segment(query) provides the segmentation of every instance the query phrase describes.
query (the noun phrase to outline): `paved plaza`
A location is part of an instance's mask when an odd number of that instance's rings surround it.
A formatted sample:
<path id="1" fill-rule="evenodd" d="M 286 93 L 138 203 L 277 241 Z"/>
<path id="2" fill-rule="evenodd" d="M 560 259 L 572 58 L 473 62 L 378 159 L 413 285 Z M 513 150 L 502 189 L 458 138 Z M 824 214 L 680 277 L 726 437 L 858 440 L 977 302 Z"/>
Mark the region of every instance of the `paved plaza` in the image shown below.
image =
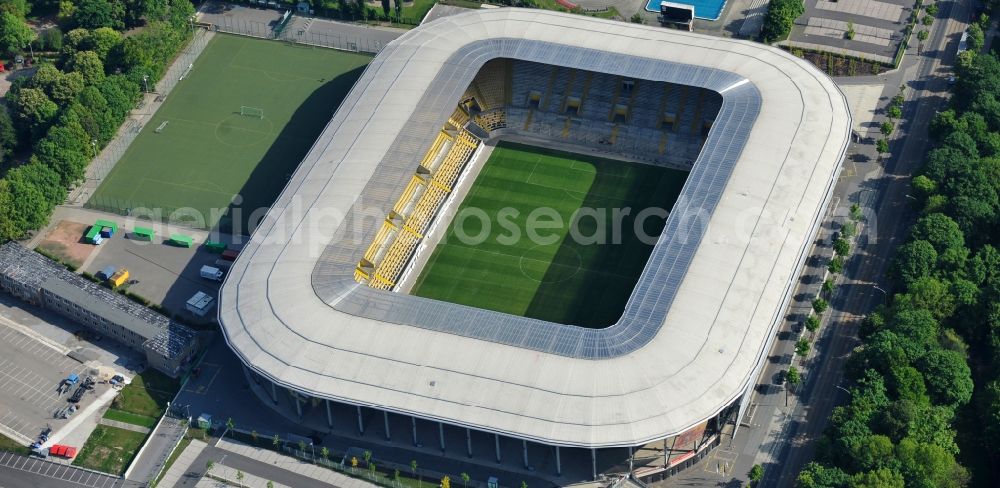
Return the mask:
<path id="1" fill-rule="evenodd" d="M 781 44 L 797 48 L 832 52 L 889 64 L 893 62 L 912 8 L 912 3 L 907 0 L 885 0 L 879 1 L 857 0 L 805 0 L 805 14 L 796 20 L 789 39 Z M 853 29 L 853 38 L 847 38 Z"/>

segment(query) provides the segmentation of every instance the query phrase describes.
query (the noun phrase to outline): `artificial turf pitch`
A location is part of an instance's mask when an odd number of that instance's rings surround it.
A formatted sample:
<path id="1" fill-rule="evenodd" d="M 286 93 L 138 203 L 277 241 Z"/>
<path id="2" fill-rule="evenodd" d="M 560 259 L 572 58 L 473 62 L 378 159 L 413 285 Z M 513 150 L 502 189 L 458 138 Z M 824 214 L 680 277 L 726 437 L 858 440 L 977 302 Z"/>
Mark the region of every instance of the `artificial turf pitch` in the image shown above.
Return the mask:
<path id="1" fill-rule="evenodd" d="M 414 295 L 560 323 L 599 329 L 617 322 L 664 225 L 664 219 L 653 217 L 642 220 L 644 239 L 634 229 L 637 214 L 643 209 L 653 207 L 669 210 L 678 197 L 688 172 L 635 163 L 629 163 L 502 142 L 495 148 L 463 202 L 442 241 L 437 245 L 413 286 Z M 564 223 L 560 228 L 537 230 L 535 239 L 529 236 L 526 225 L 532 212 L 541 207 L 552 208 Z M 627 207 L 630 211 L 621 221 L 620 239 L 616 242 L 613 235 L 616 208 L 622 214 Z M 576 212 L 582 208 L 595 209 L 593 213 Z M 488 219 L 472 216 L 481 210 Z M 519 229 L 517 239 L 511 228 Z M 577 238 L 569 230 L 575 226 Z M 597 224 L 603 218 L 605 225 Z"/>
<path id="2" fill-rule="evenodd" d="M 190 73 L 177 85 L 131 145 L 88 203 L 92 207 L 119 212 L 129 208 L 162 208 L 166 214 L 174 209 L 190 207 L 205 216 L 207 226 L 211 227 L 220 219 L 211 217 L 213 209 L 228 209 L 236 194 L 241 197 L 240 212 L 222 219 L 224 229 L 232 216 L 240 215 L 241 232 L 248 233 L 246 221 L 253 210 L 271 205 L 288 179 L 370 60 L 369 56 L 266 40 L 217 34 L 196 61 Z M 240 115 L 241 105 L 263 109 L 264 118 Z M 158 133 L 154 130 L 164 122 L 168 124 Z"/>

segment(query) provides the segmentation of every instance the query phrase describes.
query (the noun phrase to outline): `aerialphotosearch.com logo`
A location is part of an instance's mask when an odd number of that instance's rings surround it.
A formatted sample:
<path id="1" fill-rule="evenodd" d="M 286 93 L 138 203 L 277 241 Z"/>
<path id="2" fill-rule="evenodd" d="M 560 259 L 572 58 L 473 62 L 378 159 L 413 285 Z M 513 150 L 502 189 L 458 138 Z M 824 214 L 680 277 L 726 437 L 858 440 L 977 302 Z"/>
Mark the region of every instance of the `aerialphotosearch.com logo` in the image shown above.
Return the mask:
<path id="1" fill-rule="evenodd" d="M 683 195 L 671 209 L 660 207 L 583 207 L 569 213 L 550 207 L 537 207 L 527 210 L 508 206 L 489 210 L 477 207 L 444 207 L 425 234 L 439 234 L 441 243 L 453 239 L 466 246 L 493 244 L 504 246 L 523 245 L 524 238 L 534 245 L 550 246 L 565 238 L 578 245 L 616 245 L 637 241 L 650 246 L 667 241 L 682 244 L 697 242 L 704 235 L 712 216 L 711 210 L 689 203 Z M 218 241 L 220 232 L 231 235 L 232 243 L 241 245 L 249 235 L 262 244 L 306 246 L 297 251 L 316 257 L 331 245 L 366 249 L 390 214 L 382 205 L 367 205 L 362 196 L 347 207 L 306 204 L 299 195 L 292 195 L 283 206 L 246 209 L 240 206 L 243 200 L 236 195 L 230 207 L 210 210 L 207 215 L 194 208 L 173 209 L 168 213 L 162 209 L 141 207 L 130 209 L 129 215 L 138 219 L 179 223 L 187 227 L 206 228 L 213 224 L 209 238 Z M 757 241 L 775 243 L 785 242 L 790 225 L 797 225 L 787 209 L 774 210 L 757 206 L 746 206 L 713 230 L 711 239 L 716 243 Z M 874 240 L 875 214 L 862 207 L 866 241 Z M 838 206 L 826 215 L 836 221 L 846 219 L 852 212 L 848 207 Z M 397 217 L 389 220 L 402 231 L 408 219 Z M 222 221 L 228 222 L 225 229 L 217 225 Z"/>

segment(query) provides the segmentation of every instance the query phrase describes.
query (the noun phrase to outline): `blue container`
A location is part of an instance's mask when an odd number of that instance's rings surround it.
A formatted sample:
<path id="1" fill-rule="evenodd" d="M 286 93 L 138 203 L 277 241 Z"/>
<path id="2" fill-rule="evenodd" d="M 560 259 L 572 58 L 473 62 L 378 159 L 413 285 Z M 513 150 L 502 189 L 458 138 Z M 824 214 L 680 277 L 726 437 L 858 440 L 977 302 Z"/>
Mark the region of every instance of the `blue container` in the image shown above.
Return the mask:
<path id="1" fill-rule="evenodd" d="M 101 230 L 100 235 L 104 238 L 109 238 L 113 235 L 113 231 L 110 227 L 106 227 Z"/>

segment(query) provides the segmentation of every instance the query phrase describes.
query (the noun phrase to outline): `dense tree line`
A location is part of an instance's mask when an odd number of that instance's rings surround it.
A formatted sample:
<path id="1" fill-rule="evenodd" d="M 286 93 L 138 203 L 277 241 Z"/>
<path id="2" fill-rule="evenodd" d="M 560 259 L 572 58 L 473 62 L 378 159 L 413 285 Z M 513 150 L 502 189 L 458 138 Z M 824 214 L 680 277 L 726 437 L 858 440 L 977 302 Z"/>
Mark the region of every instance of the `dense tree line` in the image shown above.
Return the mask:
<path id="1" fill-rule="evenodd" d="M 761 33 L 761 40 L 766 43 L 770 43 L 786 39 L 790 33 L 794 20 L 804 13 L 804 5 L 803 0 L 772 0 L 769 4 L 767 13 L 764 18 Z"/>
<path id="2" fill-rule="evenodd" d="M 40 48 L 52 49 L 55 62 L 42 64 L 32 78 L 17 78 L 8 94 L 6 110 L 0 107 L 0 159 L 3 169 L 0 181 L 0 240 L 14 239 L 45 225 L 54 207 L 65 199 L 67 188 L 81 181 L 88 163 L 110 140 L 140 98 L 144 80 L 151 88 L 160 79 L 168 63 L 190 35 L 190 20 L 195 11 L 190 0 L 156 0 L 136 1 L 80 0 L 69 2 L 59 3 L 60 13 L 72 10 L 66 17 L 70 29 L 64 33 L 60 30 L 36 41 Z M 27 160 L 18 165 L 10 158 L 14 151 L 21 151 Z M 126 37 L 121 30 L 142 25 Z M 104 6 L 114 4 L 109 17 Z M 24 23 L 25 7 L 17 21 Z M 2 15 L 12 15 L 4 9 Z"/>
<path id="3" fill-rule="evenodd" d="M 799 474 L 800 487 L 930 487 L 998 486 L 996 467 L 1000 457 L 1000 224 L 1000 61 L 992 54 L 970 55 L 962 59 L 952 108 L 937 115 L 929 129 L 936 144 L 911 186 L 922 210 L 905 243 L 898 248 L 892 266 L 896 292 L 887 306 L 867 317 L 859 331 L 863 345 L 852 354 L 846 374 L 852 384 L 849 404 L 835 408 L 815 461 Z"/>

